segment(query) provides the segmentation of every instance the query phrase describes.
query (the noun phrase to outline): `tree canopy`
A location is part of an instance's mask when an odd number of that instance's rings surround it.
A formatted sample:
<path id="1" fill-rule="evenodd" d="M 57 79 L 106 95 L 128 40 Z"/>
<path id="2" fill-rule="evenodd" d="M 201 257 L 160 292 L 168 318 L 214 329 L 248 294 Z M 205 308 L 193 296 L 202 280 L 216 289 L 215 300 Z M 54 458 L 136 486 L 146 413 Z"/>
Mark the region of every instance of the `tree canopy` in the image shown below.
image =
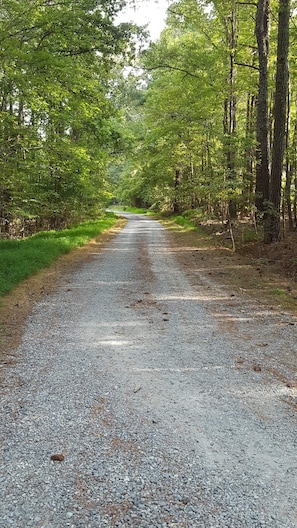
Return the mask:
<path id="1" fill-rule="evenodd" d="M 127 128 L 135 134 L 135 147 L 125 162 L 120 180 L 120 194 L 133 201 L 178 211 L 199 207 L 208 213 L 226 219 L 256 213 L 258 219 L 269 217 L 271 222 L 266 222 L 266 241 L 274 241 L 280 237 L 280 222 L 273 222 L 272 218 L 280 220 L 281 213 L 289 218 L 291 228 L 296 226 L 296 147 L 295 45 L 294 41 L 296 16 L 294 6 L 287 0 L 272 1 L 262 0 L 256 2 L 180 0 L 169 4 L 167 24 L 158 42 L 152 44 L 141 56 L 138 65 L 142 82 L 135 80 L 144 99 L 133 122 L 127 120 Z M 129 101 L 135 109 L 135 98 Z M 289 49 L 289 31 L 291 36 Z"/>
<path id="2" fill-rule="evenodd" d="M 0 215 L 2 226 L 12 218 L 24 219 L 29 217 L 39 224 L 52 227 L 62 225 L 85 216 L 94 215 L 103 204 L 108 189 L 106 182 L 109 151 L 113 149 L 114 137 L 112 121 L 114 114 L 114 109 L 109 97 L 113 66 L 120 61 L 131 46 L 132 27 L 126 24 L 118 25 L 114 23 L 115 15 L 125 4 L 120 0 L 109 1 L 99 0 L 3 0 L 0 7 L 0 165 Z"/>
<path id="3" fill-rule="evenodd" d="M 178 212 L 196 208 L 226 220 L 246 215 L 254 215 L 264 222 L 266 242 L 280 239 L 281 217 L 287 218 L 291 230 L 297 227 L 297 175 L 296 144 L 297 140 L 295 35 L 296 5 L 288 0 L 259 0 L 255 2 L 238 2 L 234 0 L 177 0 L 169 5 L 166 26 L 157 42 L 152 42 L 143 52 L 134 37 L 141 30 L 132 25 L 115 23 L 115 16 L 126 4 L 121 0 L 3 0 L 0 7 L 0 220 L 2 228 L 14 218 L 21 224 L 27 218 L 36 226 L 58 226 L 95 215 L 113 193 L 119 198 L 137 206 L 142 205 Z"/>

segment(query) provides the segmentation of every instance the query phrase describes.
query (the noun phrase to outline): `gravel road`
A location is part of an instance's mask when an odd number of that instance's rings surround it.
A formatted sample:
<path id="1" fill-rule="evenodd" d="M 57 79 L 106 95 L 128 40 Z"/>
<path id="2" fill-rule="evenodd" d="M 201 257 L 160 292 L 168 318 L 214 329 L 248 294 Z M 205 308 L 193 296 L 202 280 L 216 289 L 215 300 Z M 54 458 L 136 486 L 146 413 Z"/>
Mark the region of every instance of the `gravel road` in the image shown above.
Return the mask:
<path id="1" fill-rule="evenodd" d="M 297 455 L 296 412 L 297 408 L 296 347 L 297 322 L 287 314 L 271 310 L 247 299 L 242 293 L 226 291 L 198 269 L 186 270 L 177 260 L 167 232 L 158 222 L 140 215 L 126 215 L 129 223 L 116 237 L 79 270 L 68 272 L 61 287 L 38 303 L 28 321 L 23 341 L 17 352 L 18 362 L 4 371 L 0 425 L 2 470 L 0 480 L 0 528 L 126 527 L 147 528 L 186 527 L 190 528 L 297 527 Z M 62 460 L 52 461 L 51 455 L 61 455 Z"/>

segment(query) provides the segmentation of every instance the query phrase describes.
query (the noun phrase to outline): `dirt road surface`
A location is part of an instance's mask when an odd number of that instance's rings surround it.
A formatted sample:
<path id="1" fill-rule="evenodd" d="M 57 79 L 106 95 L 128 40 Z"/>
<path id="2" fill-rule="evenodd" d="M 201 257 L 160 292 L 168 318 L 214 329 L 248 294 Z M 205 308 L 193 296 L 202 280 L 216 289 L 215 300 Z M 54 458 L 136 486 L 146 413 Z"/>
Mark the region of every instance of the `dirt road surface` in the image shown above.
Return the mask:
<path id="1" fill-rule="evenodd" d="M 16 353 L 18 360 L 5 369 L 1 402 L 1 425 L 0 528 L 125 527 L 144 528 L 187 527 L 224 528 L 297 527 L 297 383 L 296 354 L 297 320 L 291 316 L 250 300 L 245 295 L 218 284 L 198 264 L 185 265 L 166 230 L 156 221 L 143 216 L 126 214 L 129 222 L 120 233 L 79 269 L 66 274 L 62 285 L 38 303 L 28 321 L 22 343 Z"/>

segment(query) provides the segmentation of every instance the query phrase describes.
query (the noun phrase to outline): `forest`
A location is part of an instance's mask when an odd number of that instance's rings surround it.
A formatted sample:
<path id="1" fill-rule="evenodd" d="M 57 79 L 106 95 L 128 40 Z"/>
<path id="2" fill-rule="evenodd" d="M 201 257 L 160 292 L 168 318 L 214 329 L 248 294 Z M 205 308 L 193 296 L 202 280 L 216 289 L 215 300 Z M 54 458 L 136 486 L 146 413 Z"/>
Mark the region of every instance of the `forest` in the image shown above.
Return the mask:
<path id="1" fill-rule="evenodd" d="M 116 16 L 126 4 L 120 0 L 3 0 L 0 7 L 1 69 L 0 78 L 0 236 L 10 236 L 16 231 L 25 234 L 43 229 L 63 228 L 80 221 L 93 218 L 109 204 L 117 202 L 179 214 L 190 210 L 226 222 L 246 218 L 263 226 L 264 243 L 279 242 L 285 228 L 294 231 L 297 226 L 297 132 L 296 10 L 294 2 L 289 0 L 261 0 L 248 2 L 231 0 L 181 0 L 169 3 L 166 26 L 157 42 L 149 42 L 144 29 L 131 24 L 117 23 Z"/>

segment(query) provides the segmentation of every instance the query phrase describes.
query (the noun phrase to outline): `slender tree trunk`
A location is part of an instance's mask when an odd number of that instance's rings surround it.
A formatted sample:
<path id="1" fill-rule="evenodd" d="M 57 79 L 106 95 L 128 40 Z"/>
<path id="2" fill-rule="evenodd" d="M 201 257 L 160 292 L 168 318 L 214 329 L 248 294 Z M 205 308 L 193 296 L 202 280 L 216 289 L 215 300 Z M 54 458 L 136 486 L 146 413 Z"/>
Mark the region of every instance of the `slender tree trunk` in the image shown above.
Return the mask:
<path id="1" fill-rule="evenodd" d="M 214 178 L 214 171 L 212 161 L 210 146 L 210 135 L 211 134 L 207 133 L 206 140 L 206 149 L 207 169 L 207 176 L 211 182 Z"/>
<path id="2" fill-rule="evenodd" d="M 174 191 L 175 193 L 173 204 L 173 212 L 177 214 L 180 213 L 181 209 L 180 196 L 180 187 L 182 179 L 182 172 L 180 168 L 176 168 L 175 175 Z"/>
<path id="3" fill-rule="evenodd" d="M 286 178 L 285 197 L 285 201 L 289 224 L 289 230 L 292 231 L 293 229 L 292 200 L 291 199 L 292 174 L 292 165 L 291 160 L 289 155 L 291 119 L 290 112 L 291 103 L 290 98 L 290 86 L 288 87 L 287 110 L 286 137 L 286 160 L 285 164 L 286 170 Z"/>
<path id="4" fill-rule="evenodd" d="M 242 193 L 244 209 L 245 208 L 249 209 L 251 205 L 253 195 L 254 187 L 254 177 L 253 179 L 255 160 L 255 155 L 254 148 L 251 144 L 251 141 L 254 137 L 255 98 L 249 93 L 247 94 L 246 109 L 246 136 L 247 146 L 245 149 L 245 171 L 243 179 L 243 189 Z"/>
<path id="5" fill-rule="evenodd" d="M 288 68 L 289 34 L 290 0 L 279 0 L 278 35 L 277 64 L 274 115 L 274 132 L 271 173 L 270 194 L 269 198 L 270 204 L 268 212 L 268 221 L 265 228 L 264 241 L 268 243 L 279 241 L 281 237 L 280 215 L 281 193 L 281 186 L 283 170 L 285 143 L 286 117 L 288 82 Z"/>
<path id="6" fill-rule="evenodd" d="M 256 178 L 256 186 L 255 190 L 256 194 L 255 204 L 259 212 L 263 212 L 265 202 L 269 200 L 270 161 L 269 121 L 268 114 L 268 67 L 269 45 L 269 22 L 270 0 L 258 0 L 256 19 L 256 25 L 255 32 L 258 46 L 259 66 L 259 80 L 257 106 L 257 143 L 258 145 L 256 155 L 257 159 Z"/>
<path id="7" fill-rule="evenodd" d="M 226 138 L 226 165 L 228 173 L 228 178 L 233 188 L 233 182 L 236 177 L 235 160 L 236 156 L 235 151 L 234 140 L 236 132 L 237 122 L 237 100 L 235 88 L 236 72 L 236 67 L 235 62 L 238 34 L 236 6 L 234 4 L 230 16 L 225 19 L 226 35 L 226 41 L 230 52 L 229 57 L 229 61 L 228 96 L 225 100 L 224 105 L 224 133 Z M 231 198 L 229 202 L 229 213 L 231 218 L 235 218 L 237 213 L 237 207 L 235 198 Z"/>
<path id="8" fill-rule="evenodd" d="M 296 230 L 297 224 L 297 171 L 295 172 L 294 183 L 294 189 L 295 187 L 294 194 L 293 212 L 294 214 L 294 226 Z"/>
<path id="9" fill-rule="evenodd" d="M 291 158 L 291 165 L 292 181 L 294 186 L 293 207 L 293 229 L 296 229 L 297 225 L 297 117 L 295 114 L 294 132 L 292 141 Z"/>
<path id="10" fill-rule="evenodd" d="M 24 122 L 24 98 L 22 94 L 19 95 L 19 100 L 18 105 L 19 103 L 18 114 L 18 124 L 20 127 L 23 126 Z"/>

